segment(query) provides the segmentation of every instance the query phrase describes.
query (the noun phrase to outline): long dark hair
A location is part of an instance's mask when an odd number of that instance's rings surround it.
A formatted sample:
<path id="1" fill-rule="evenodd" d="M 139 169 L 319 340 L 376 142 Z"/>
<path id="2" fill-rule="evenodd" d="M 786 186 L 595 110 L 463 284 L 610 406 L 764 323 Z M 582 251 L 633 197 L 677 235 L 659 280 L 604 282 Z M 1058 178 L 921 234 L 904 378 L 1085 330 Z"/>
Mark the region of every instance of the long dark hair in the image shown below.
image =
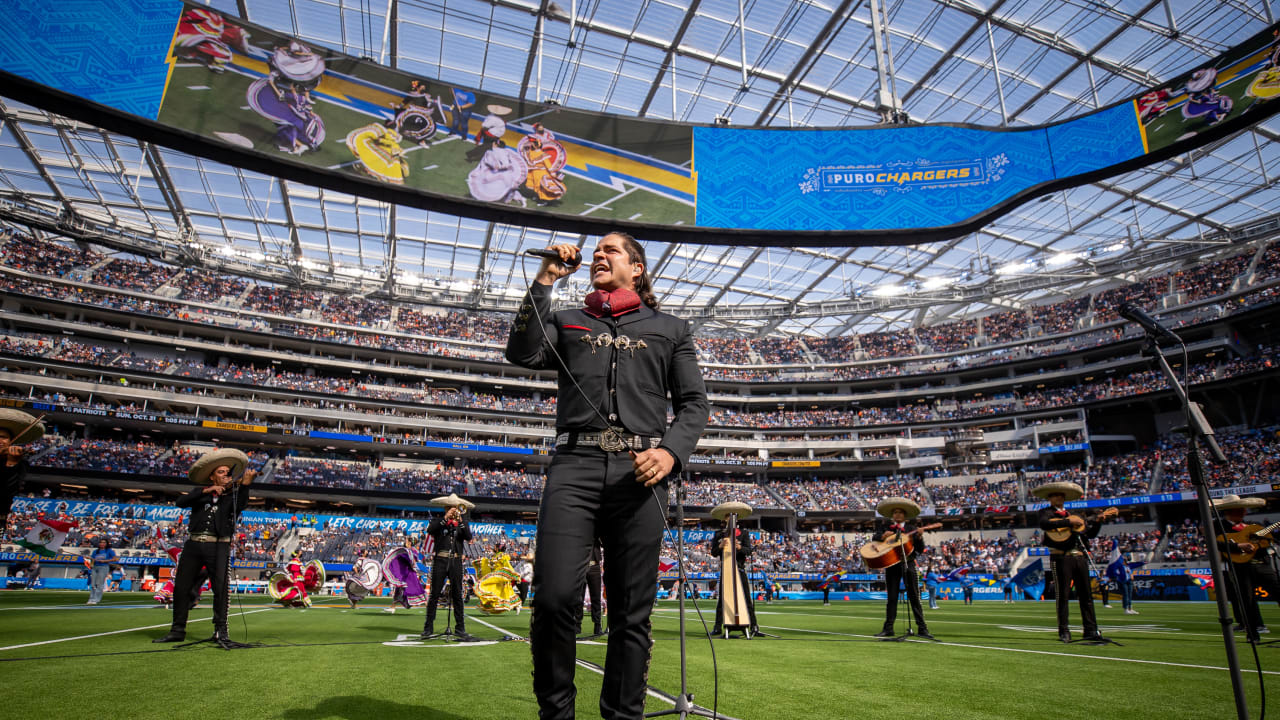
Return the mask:
<path id="1" fill-rule="evenodd" d="M 644 249 L 634 237 L 627 233 L 619 231 L 612 231 L 606 236 L 614 236 L 622 239 L 630 261 L 634 263 L 640 263 L 644 268 L 643 272 L 634 279 L 634 289 L 644 304 L 654 310 L 659 309 L 659 303 L 654 292 L 652 283 L 648 273 L 648 264 Z"/>

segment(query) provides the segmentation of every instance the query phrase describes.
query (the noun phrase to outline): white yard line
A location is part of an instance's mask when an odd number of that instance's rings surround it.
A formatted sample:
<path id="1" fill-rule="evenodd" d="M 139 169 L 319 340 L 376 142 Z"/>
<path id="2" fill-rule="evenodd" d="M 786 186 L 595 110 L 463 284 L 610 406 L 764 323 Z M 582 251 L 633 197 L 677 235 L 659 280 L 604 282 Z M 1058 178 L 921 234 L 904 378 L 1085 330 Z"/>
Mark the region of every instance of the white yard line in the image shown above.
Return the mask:
<path id="1" fill-rule="evenodd" d="M 1007 620 L 1002 623 L 982 622 L 958 619 L 929 618 L 930 613 L 925 613 L 930 625 L 941 624 L 957 624 L 999 628 L 1034 620 L 1042 620 L 1046 618 L 1041 614 L 1022 616 L 1006 616 Z M 883 616 L 871 616 L 847 614 L 800 613 L 757 611 L 757 615 L 800 616 L 810 617 L 837 618 L 855 620 L 882 620 Z M 1136 627 L 1130 629 L 1127 625 L 1104 622 L 1100 617 L 1099 624 L 1109 629 L 1113 628 L 1121 632 L 1171 634 L 1168 630 L 1142 629 L 1146 623 L 1135 622 Z M 1198 633 L 1170 627 L 1180 635 L 1207 637 L 1221 637 L 1221 633 Z M 1051 629 L 1056 629 L 1056 624 L 1052 626 L 1042 626 Z M 1178 621 L 1182 622 L 1197 623 L 1200 621 Z M 990 612 L 983 615 L 992 615 Z"/>
<path id="2" fill-rule="evenodd" d="M 916 643 L 1020 653 L 1131 663 L 1195 669 L 1221 670 L 1226 671 L 1227 667 L 1126 658 L 1121 658 L 1099 655 L 1090 655 L 1052 651 L 1001 647 L 939 641 L 922 640 L 909 641 Z M 874 636 L 815 630 L 761 625 L 764 629 L 782 630 L 796 632 L 864 638 L 869 638 Z M 1280 675 L 1280 671 L 1261 671 L 1268 675 Z M 1251 669 L 1241 669 L 1246 672 L 1258 672 Z"/>
<path id="3" fill-rule="evenodd" d="M 513 632 L 490 623 L 476 616 L 468 615 L 467 617 L 471 620 L 501 633 L 505 636 L 516 636 Z M 603 675 L 603 670 L 592 664 L 577 659 L 576 664 L 580 667 L 582 667 L 598 674 Z M 672 705 L 675 704 L 668 698 L 648 687 L 645 692 L 650 696 Z"/>
<path id="4" fill-rule="evenodd" d="M 71 637 L 0 647 L 0 651 L 10 650 L 45 645 L 63 642 L 86 639 L 146 630 L 171 627 L 171 623 L 165 623 L 156 625 L 144 626 L 107 632 Z M 265 608 L 257 610 L 244 611 L 228 615 L 231 617 L 250 614 L 272 610 L 274 608 Z M 211 617 L 192 620 L 191 623 L 211 620 Z"/>

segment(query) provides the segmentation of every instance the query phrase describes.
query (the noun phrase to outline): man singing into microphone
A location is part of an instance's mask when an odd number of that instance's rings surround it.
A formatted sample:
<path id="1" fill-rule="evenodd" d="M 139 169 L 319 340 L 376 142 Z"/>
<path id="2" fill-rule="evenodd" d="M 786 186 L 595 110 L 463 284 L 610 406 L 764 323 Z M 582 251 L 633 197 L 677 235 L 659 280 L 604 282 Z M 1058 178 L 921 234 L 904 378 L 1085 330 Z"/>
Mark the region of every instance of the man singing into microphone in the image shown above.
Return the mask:
<path id="1" fill-rule="evenodd" d="M 574 718 L 576 689 L 574 685 L 576 617 L 575 605 L 580 605 L 593 542 L 598 538 L 604 550 L 604 584 L 609 603 L 609 639 L 599 708 L 605 720 L 637 720 L 643 717 L 647 670 L 651 647 L 650 624 L 667 502 L 667 476 L 682 469 L 707 421 L 709 409 L 689 323 L 658 311 L 643 249 L 629 234 L 614 232 L 599 240 L 589 268 L 594 289 L 581 309 L 551 312 L 551 285 L 575 271 L 578 248 L 569 244 L 551 246 L 561 261 L 545 259 L 514 320 L 505 357 L 520 367 L 558 371 L 556 452 L 548 473 L 539 514 L 530 635 L 540 719 Z M 668 425 L 667 406 L 675 417 Z"/>
<path id="2" fill-rule="evenodd" d="M 445 498 L 438 498 L 435 503 L 449 505 L 443 519 L 435 518 L 430 522 L 427 532 L 434 541 L 431 577 L 431 586 L 422 638 L 426 639 L 435 637 L 434 623 L 445 580 L 450 582 L 450 601 L 455 621 L 454 635 L 462 642 L 473 642 L 477 639 L 466 631 L 463 586 L 463 560 L 465 556 L 464 544 L 472 539 L 471 531 L 462 514 L 464 508 L 473 507 L 470 502 L 452 494 Z"/>
<path id="3" fill-rule="evenodd" d="M 179 557 L 173 594 L 173 618 L 170 632 L 152 641 L 158 643 L 179 642 L 185 640 L 187 620 L 202 569 L 206 571 L 214 596 L 213 618 L 214 640 L 226 648 L 230 643 L 227 626 L 228 617 L 231 544 L 238 516 L 250 500 L 247 488 L 241 487 L 236 493 L 233 485 L 248 486 L 256 476 L 256 470 L 248 469 L 249 457 L 238 449 L 220 449 L 203 454 L 189 469 L 189 480 L 198 485 L 177 501 L 176 506 L 191 510 L 188 525 L 190 534 Z"/>

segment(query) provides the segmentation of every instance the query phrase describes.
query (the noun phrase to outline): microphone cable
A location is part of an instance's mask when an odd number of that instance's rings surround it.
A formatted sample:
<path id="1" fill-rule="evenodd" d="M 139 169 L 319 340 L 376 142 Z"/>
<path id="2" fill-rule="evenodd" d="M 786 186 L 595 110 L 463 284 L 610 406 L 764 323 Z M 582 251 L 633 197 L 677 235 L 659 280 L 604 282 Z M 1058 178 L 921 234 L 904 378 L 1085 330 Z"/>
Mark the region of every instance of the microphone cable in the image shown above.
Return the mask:
<path id="1" fill-rule="evenodd" d="M 543 318 L 536 302 L 530 299 L 529 303 L 542 334 L 543 343 L 551 352 L 559 368 L 572 383 L 578 393 L 604 425 L 606 430 L 612 426 L 598 406 L 586 393 L 550 338 Z M 713 680 L 713 720 L 718 717 L 718 666 L 715 655 L 714 642 L 706 628 L 706 622 L 697 603 L 697 593 L 694 592 L 693 604 L 706 636 L 711 653 Z M 664 528 L 664 537 L 673 534 L 667 517 L 668 509 L 661 502 L 655 485 L 649 488 L 655 503 L 658 505 Z M 687 580 L 683 554 L 677 558 L 679 576 L 681 580 L 680 592 L 684 592 Z M 532 285 L 527 275 L 527 267 L 522 263 L 521 268 L 526 287 L 531 289 Z M 681 501 L 677 490 L 677 503 Z M 635 452 L 631 450 L 631 456 L 635 458 Z M 678 530 L 683 533 L 683 527 Z"/>

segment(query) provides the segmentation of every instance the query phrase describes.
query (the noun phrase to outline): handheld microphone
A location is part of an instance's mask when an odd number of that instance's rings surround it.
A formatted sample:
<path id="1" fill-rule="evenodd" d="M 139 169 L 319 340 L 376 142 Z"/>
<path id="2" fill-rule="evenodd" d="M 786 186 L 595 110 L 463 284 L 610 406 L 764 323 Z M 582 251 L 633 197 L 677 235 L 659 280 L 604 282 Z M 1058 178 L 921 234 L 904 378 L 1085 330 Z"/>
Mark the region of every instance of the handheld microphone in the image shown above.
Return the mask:
<path id="1" fill-rule="evenodd" d="M 550 249 L 534 248 L 524 250 L 526 255 L 549 259 L 563 264 L 567 267 L 578 267 L 581 263 L 582 258 L 581 252 L 576 250 L 572 259 L 568 262 L 564 262 L 556 251 Z"/>
<path id="2" fill-rule="evenodd" d="M 1138 324 L 1150 335 L 1158 339 L 1166 339 L 1176 343 L 1182 343 L 1182 339 L 1144 310 L 1130 303 L 1124 303 L 1118 309 L 1119 316 Z"/>

